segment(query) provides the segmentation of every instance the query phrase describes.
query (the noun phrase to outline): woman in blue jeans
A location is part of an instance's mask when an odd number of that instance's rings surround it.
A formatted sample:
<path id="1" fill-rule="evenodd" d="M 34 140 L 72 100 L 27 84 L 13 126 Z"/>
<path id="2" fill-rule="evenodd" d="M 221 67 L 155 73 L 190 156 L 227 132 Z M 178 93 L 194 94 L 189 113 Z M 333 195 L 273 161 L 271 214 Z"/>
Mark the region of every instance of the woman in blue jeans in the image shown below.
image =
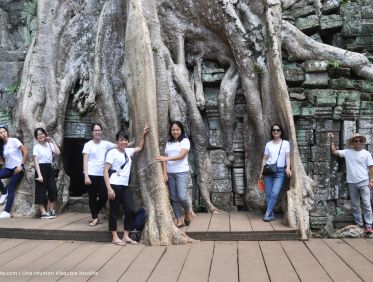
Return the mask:
<path id="1" fill-rule="evenodd" d="M 24 175 L 24 165 L 27 159 L 27 150 L 23 144 L 16 138 L 10 138 L 9 136 L 8 129 L 4 126 L 0 126 L 0 157 L 4 164 L 2 169 L 0 169 L 0 179 L 9 178 L 11 179 L 5 188 L 1 180 L 0 181 L 0 190 L 2 195 L 0 198 L 0 205 L 7 201 L 4 211 L 0 212 L 0 219 L 5 219 L 11 217 L 10 212 L 13 204 L 16 186 Z"/>
<path id="2" fill-rule="evenodd" d="M 178 121 L 171 122 L 169 133 L 169 138 L 165 148 L 165 156 L 157 156 L 156 159 L 163 162 L 162 165 L 165 182 L 168 181 L 168 185 L 171 197 L 171 203 L 175 214 L 177 227 L 181 227 L 184 226 L 184 221 L 186 225 L 189 225 L 194 215 L 188 200 L 188 193 L 187 189 L 189 181 L 189 174 L 188 153 L 190 149 L 190 142 L 186 135 L 182 124 Z M 184 220 L 182 210 L 184 210 L 185 214 Z"/>
<path id="3" fill-rule="evenodd" d="M 262 178 L 263 168 L 266 164 L 276 164 L 276 173 L 272 175 L 264 175 L 264 181 L 266 197 L 266 202 L 267 208 L 263 220 L 267 222 L 274 220 L 275 216 L 274 211 L 278 197 L 285 180 L 285 176 L 291 177 L 292 173 L 290 167 L 291 164 L 290 159 L 290 145 L 288 141 L 284 140 L 285 136 L 283 128 L 277 124 L 271 125 L 270 140 L 266 145 L 261 169 L 260 178 Z"/>

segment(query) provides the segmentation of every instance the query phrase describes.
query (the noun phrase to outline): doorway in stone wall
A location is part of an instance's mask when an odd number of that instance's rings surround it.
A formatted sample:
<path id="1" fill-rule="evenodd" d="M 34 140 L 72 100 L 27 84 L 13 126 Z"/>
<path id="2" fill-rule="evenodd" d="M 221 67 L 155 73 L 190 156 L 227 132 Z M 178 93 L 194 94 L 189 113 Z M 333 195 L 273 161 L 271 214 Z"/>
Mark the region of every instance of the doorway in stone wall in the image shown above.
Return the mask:
<path id="1" fill-rule="evenodd" d="M 80 138 L 65 138 L 63 148 L 64 148 L 63 161 L 64 167 L 67 174 L 70 178 L 69 197 L 79 197 L 83 195 L 83 194 L 87 192 L 87 188 L 84 184 L 83 165 L 83 157 L 82 152 L 84 144 L 88 141 L 88 139 Z"/>

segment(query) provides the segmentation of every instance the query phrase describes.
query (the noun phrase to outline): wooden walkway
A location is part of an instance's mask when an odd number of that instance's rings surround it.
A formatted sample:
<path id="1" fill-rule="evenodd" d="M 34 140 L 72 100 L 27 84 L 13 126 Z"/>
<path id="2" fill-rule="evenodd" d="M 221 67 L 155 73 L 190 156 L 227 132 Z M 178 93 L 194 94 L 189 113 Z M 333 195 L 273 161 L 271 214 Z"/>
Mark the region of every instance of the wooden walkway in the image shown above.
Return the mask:
<path id="1" fill-rule="evenodd" d="M 127 281 L 135 282 L 140 281 L 166 282 L 171 281 L 224 281 L 253 281 L 257 282 L 266 281 L 309 281 L 313 282 L 332 281 L 373 281 L 373 239 L 359 239 L 329 240 L 313 239 L 307 242 L 293 241 L 240 241 L 236 242 L 218 241 L 206 241 L 193 244 L 177 246 L 157 246 L 151 247 L 142 245 L 121 247 L 109 243 L 42 240 L 0 239 L 0 280 L 5 281 Z"/>
<path id="2" fill-rule="evenodd" d="M 268 240 L 296 240 L 297 236 L 297 231 L 282 224 L 280 219 L 267 223 L 262 221 L 261 217 L 245 212 L 238 212 L 234 213 L 224 213 L 216 214 L 200 213 L 192 222 L 190 226 L 182 228 L 191 238 L 210 241 L 242 241 L 259 240 L 263 241 Z M 105 219 L 103 223 L 93 227 L 87 226 L 90 219 L 90 214 L 84 213 L 70 213 L 59 215 L 54 219 L 24 218 L 13 218 L 0 221 L 0 238 L 37 239 L 43 238 L 53 240 L 68 240 L 105 242 L 110 241 L 111 236 L 108 230 L 108 224 Z M 118 230 L 123 230 L 123 223 L 118 221 Z"/>

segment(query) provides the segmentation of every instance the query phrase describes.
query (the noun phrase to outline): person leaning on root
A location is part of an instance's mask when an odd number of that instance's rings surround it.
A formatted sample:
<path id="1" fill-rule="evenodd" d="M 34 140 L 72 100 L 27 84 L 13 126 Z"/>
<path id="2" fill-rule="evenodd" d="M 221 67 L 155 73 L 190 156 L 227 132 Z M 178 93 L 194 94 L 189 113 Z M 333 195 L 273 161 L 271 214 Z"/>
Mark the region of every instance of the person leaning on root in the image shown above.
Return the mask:
<path id="1" fill-rule="evenodd" d="M 23 177 L 24 173 L 24 166 L 27 160 L 27 156 L 28 152 L 24 145 L 16 138 L 9 137 L 8 130 L 6 126 L 0 126 L 0 160 L 5 161 L 4 166 L 0 171 L 0 179 L 9 178 L 11 179 L 5 188 L 1 180 L 0 181 L 0 190 L 2 194 L 0 200 L 0 204 L 3 204 L 6 200 L 6 205 L 4 210 L 0 214 L 0 219 L 5 219 L 11 217 L 10 213 L 14 201 L 15 191 L 17 185 Z"/>
<path id="2" fill-rule="evenodd" d="M 190 149 L 190 142 L 186 135 L 181 122 L 177 121 L 173 121 L 170 126 L 168 142 L 166 143 L 165 152 L 165 156 L 156 156 L 156 160 L 161 161 L 165 181 L 168 182 L 168 186 L 171 197 L 171 203 L 175 214 L 177 227 L 182 227 L 185 225 L 189 225 L 195 215 L 188 200 L 189 167 L 188 160 L 188 153 Z M 184 222 L 183 218 L 182 209 L 185 213 Z"/>
<path id="3" fill-rule="evenodd" d="M 336 156 L 345 158 L 347 175 L 347 180 L 352 207 L 352 213 L 354 218 L 355 224 L 364 229 L 364 226 L 360 205 L 362 201 L 366 232 L 369 236 L 372 232 L 372 210 L 370 200 L 370 189 L 373 188 L 373 162 L 371 154 L 366 150 L 364 148 L 364 143 L 366 142 L 366 138 L 362 135 L 358 133 L 352 134 L 348 141 L 348 145 L 353 147 L 349 149 L 339 150 L 336 149 L 335 141 L 335 137 L 333 133 L 328 133 L 328 136 L 331 142 L 331 153 Z"/>
<path id="4" fill-rule="evenodd" d="M 40 127 L 35 129 L 34 136 L 38 143 L 33 146 L 33 158 L 35 166 L 35 199 L 34 203 L 38 205 L 41 215 L 41 219 L 47 219 L 56 217 L 55 205 L 57 200 L 57 190 L 54 172 L 52 165 L 53 158 L 53 154 L 59 155 L 60 151 L 56 143 L 51 137 L 47 137 L 47 132 L 42 128 Z"/>
<path id="5" fill-rule="evenodd" d="M 275 219 L 274 209 L 276 205 L 278 197 L 280 193 L 282 187 L 285 181 L 285 177 L 291 177 L 292 173 L 291 171 L 290 152 L 290 144 L 285 138 L 284 130 L 281 126 L 277 124 L 272 124 L 270 132 L 270 137 L 271 141 L 267 142 L 261 167 L 260 178 L 262 178 L 264 173 L 263 171 L 265 164 L 275 164 L 276 168 L 275 174 L 269 175 L 264 175 L 264 180 L 266 199 L 266 212 L 262 221 L 269 222 Z"/>
<path id="6" fill-rule="evenodd" d="M 127 244 L 137 244 L 137 242 L 132 240 L 129 236 L 129 232 L 133 229 L 135 213 L 131 189 L 129 188 L 129 181 L 131 169 L 132 159 L 131 159 L 136 152 L 140 152 L 143 148 L 146 134 L 148 133 L 150 128 L 148 123 L 146 122 L 143 133 L 140 137 L 139 144 L 134 148 L 127 148 L 129 140 L 128 133 L 121 131 L 116 134 L 117 148 L 110 150 L 106 156 L 104 168 L 104 178 L 110 203 L 109 224 L 109 230 L 112 234 L 112 243 L 116 245 L 123 246 Z M 118 238 L 117 227 L 117 218 L 121 204 L 123 208 L 124 218 L 124 233 L 122 239 Z"/>

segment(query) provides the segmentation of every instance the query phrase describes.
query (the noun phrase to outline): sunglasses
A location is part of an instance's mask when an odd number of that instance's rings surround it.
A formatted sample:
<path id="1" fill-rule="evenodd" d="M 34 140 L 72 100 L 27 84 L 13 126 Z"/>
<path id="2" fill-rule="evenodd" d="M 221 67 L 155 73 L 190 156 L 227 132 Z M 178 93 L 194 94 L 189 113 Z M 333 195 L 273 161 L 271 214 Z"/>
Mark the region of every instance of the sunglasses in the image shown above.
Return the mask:
<path id="1" fill-rule="evenodd" d="M 360 139 L 354 139 L 353 143 L 362 143 L 364 142 Z"/>
<path id="2" fill-rule="evenodd" d="M 278 129 L 272 129 L 272 132 L 280 132 L 282 130 Z"/>

